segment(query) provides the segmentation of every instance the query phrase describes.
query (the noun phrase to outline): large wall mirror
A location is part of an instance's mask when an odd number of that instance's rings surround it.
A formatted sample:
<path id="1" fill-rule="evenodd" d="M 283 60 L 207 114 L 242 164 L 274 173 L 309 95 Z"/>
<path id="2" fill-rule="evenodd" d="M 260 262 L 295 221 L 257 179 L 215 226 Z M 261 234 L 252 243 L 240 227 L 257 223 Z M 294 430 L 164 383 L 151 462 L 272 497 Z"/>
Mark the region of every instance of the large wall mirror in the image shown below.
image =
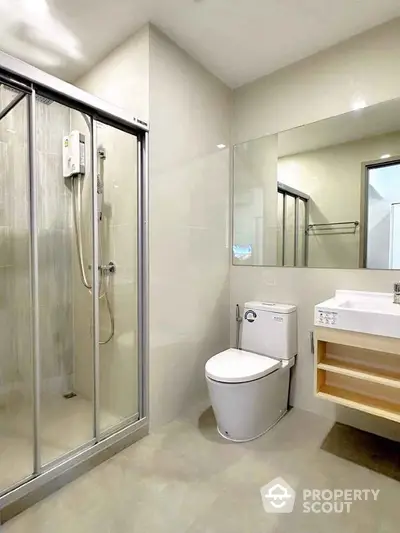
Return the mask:
<path id="1" fill-rule="evenodd" d="M 392 269 L 400 269 L 400 98 L 283 132 L 236 145 L 234 149 L 234 174 L 233 265 Z"/>

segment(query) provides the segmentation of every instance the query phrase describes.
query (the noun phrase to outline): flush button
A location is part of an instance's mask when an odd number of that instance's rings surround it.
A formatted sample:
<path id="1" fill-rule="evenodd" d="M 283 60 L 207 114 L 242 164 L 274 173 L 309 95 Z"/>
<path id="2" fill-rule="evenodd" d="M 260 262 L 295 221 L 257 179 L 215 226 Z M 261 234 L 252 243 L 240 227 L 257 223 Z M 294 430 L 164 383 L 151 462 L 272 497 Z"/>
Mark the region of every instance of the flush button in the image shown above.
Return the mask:
<path id="1" fill-rule="evenodd" d="M 246 312 L 244 316 L 245 320 L 246 320 L 251 323 L 253 323 L 257 317 L 257 315 L 254 310 L 250 310 Z"/>

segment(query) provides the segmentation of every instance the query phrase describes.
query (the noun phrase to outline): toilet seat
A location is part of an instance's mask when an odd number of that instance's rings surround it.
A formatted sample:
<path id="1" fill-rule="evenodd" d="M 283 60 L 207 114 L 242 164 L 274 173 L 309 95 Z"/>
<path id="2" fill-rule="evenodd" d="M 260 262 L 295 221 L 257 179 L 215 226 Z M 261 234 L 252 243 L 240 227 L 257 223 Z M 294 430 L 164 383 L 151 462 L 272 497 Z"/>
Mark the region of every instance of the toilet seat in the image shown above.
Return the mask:
<path id="1" fill-rule="evenodd" d="M 207 377 L 212 380 L 224 383 L 244 383 L 256 380 L 273 372 L 282 366 L 282 361 L 245 351 L 231 348 L 215 355 L 206 362 L 205 371 Z"/>

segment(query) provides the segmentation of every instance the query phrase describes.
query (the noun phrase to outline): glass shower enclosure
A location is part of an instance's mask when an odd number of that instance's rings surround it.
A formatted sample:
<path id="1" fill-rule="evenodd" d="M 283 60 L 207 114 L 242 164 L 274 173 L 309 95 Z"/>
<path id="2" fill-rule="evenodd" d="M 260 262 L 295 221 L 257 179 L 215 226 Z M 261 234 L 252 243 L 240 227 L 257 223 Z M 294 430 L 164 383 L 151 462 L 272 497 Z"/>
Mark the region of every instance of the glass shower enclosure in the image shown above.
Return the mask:
<path id="1" fill-rule="evenodd" d="M 309 196 L 304 193 L 285 184 L 278 182 L 277 191 L 278 195 L 277 208 L 278 231 L 277 254 L 277 265 L 282 266 L 303 267 L 308 265 L 308 242 Z"/>
<path id="2" fill-rule="evenodd" d="M 147 432 L 147 380 L 147 161 L 148 127 L 145 123 L 82 91 L 0 52 L 0 476 L 0 510 L 104 450 L 135 440 Z"/>

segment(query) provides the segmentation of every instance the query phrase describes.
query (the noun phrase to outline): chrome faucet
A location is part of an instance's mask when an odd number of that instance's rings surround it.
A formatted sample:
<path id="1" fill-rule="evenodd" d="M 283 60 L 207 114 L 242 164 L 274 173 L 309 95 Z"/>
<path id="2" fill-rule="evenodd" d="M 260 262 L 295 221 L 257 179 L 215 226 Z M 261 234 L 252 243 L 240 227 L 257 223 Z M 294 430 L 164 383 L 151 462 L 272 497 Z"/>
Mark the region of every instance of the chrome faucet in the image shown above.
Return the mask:
<path id="1" fill-rule="evenodd" d="M 393 286 L 393 303 L 398 304 L 400 304 L 400 282 L 395 282 Z"/>

